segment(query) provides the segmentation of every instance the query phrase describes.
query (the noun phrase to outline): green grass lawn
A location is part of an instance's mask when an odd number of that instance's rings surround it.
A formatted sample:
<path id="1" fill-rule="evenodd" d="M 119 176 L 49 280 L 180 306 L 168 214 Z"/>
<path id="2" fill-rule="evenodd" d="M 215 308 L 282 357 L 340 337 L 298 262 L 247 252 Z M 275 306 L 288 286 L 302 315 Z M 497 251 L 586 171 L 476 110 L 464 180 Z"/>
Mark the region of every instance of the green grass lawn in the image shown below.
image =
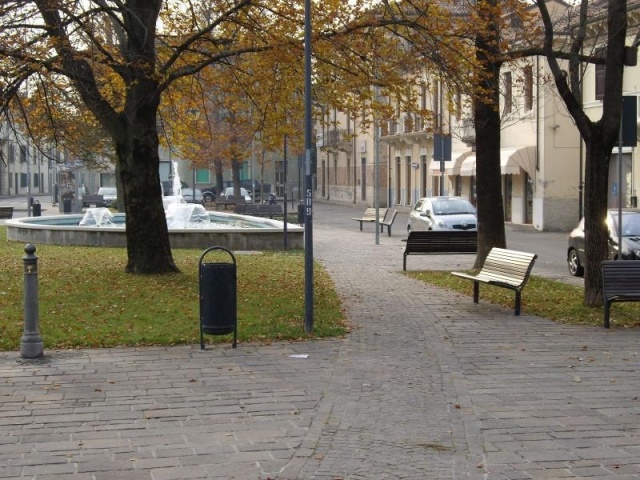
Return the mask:
<path id="1" fill-rule="evenodd" d="M 199 343 L 199 294 L 198 267 L 202 250 L 173 250 L 174 260 L 182 272 L 176 274 L 136 276 L 124 273 L 126 254 L 125 249 L 42 245 L 37 245 L 39 296 L 39 325 L 45 348 L 66 348 L 190 344 Z M 238 340 L 266 342 L 310 338 L 304 332 L 304 256 L 301 251 L 292 252 L 236 253 L 238 288 L 237 292 Z M 23 268 L 24 244 L 2 240 L 0 246 L 0 350 L 19 350 L 24 324 L 24 275 Z M 348 331 L 340 301 L 331 278 L 317 263 L 314 267 L 314 338 L 341 336 Z M 204 262 L 230 262 L 230 256 L 223 252 L 209 252 Z M 230 336 L 207 336 L 206 342 L 230 342 Z M 0 238 L 6 239 L 6 227 L 0 227 Z"/>
<path id="2" fill-rule="evenodd" d="M 583 287 L 564 283 L 535 276 L 531 276 L 522 294 L 522 314 L 531 314 L 568 324 L 577 324 L 603 326 L 603 307 L 594 308 L 583 306 Z M 456 277 L 447 271 L 409 271 L 405 274 L 429 284 L 447 289 L 473 297 L 473 282 Z M 637 327 L 640 323 L 640 303 L 614 303 L 611 310 L 611 324 L 615 327 Z M 480 300 L 491 303 L 513 308 L 515 303 L 515 293 L 511 290 L 499 287 L 480 284 Z"/>

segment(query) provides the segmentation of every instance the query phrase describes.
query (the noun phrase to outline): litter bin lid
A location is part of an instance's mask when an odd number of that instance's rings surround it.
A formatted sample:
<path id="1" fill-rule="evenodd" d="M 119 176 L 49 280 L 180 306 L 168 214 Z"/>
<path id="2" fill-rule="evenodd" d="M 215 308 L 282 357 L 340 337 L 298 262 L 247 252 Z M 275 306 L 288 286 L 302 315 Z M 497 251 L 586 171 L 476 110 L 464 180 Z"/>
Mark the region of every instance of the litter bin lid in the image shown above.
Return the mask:
<path id="1" fill-rule="evenodd" d="M 202 254 L 199 261 L 200 267 L 204 265 L 208 266 L 219 265 L 236 265 L 236 258 L 234 254 L 229 250 L 223 247 L 219 246 L 214 246 L 205 250 Z M 230 255 L 233 263 L 225 262 L 212 262 L 203 264 L 203 260 L 206 254 L 215 250 L 220 250 L 224 251 Z"/>

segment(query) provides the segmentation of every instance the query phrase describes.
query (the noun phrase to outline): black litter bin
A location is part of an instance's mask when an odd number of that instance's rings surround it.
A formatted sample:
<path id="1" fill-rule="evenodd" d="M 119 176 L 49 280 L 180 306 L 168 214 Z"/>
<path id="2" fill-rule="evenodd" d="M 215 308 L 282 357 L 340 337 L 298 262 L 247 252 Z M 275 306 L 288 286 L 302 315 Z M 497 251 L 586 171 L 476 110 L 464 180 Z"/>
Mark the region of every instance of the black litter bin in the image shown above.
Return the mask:
<path id="1" fill-rule="evenodd" d="M 41 207 L 42 207 L 39 201 L 37 200 L 34 201 L 32 205 L 32 214 L 34 217 L 38 217 L 41 216 L 42 212 Z"/>
<path id="2" fill-rule="evenodd" d="M 199 265 L 200 315 L 200 335 L 201 349 L 204 349 L 204 334 L 215 335 L 224 335 L 233 333 L 233 349 L 237 344 L 237 274 L 236 259 L 232 252 L 222 247 L 210 247 L 201 254 Z M 232 262 L 203 263 L 206 254 L 215 250 L 222 250 L 231 256 Z"/>
<path id="3" fill-rule="evenodd" d="M 63 199 L 63 213 L 68 214 L 66 213 L 71 213 L 72 209 L 72 200 L 67 198 L 65 199 Z"/>

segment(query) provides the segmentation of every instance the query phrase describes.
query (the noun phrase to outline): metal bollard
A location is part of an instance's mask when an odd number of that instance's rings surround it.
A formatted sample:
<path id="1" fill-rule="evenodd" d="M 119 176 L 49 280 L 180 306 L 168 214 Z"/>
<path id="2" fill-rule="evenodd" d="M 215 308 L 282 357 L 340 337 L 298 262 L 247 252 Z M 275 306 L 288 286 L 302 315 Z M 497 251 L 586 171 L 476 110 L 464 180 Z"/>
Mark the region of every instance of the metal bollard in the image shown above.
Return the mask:
<path id="1" fill-rule="evenodd" d="M 28 244 L 23 248 L 26 254 L 23 258 L 24 266 L 24 330 L 21 342 L 21 357 L 30 359 L 35 358 L 43 357 L 43 341 L 39 334 L 38 287 L 37 256 L 35 255 L 36 247 L 32 244 Z"/>

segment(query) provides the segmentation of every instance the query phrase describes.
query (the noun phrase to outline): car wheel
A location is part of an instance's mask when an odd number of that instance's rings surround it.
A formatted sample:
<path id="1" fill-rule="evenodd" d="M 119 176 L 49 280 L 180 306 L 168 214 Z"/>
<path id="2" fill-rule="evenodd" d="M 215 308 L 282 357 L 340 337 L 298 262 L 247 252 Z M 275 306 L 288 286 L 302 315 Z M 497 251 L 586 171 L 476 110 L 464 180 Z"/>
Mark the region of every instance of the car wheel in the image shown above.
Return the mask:
<path id="1" fill-rule="evenodd" d="M 208 203 L 209 202 L 213 202 L 214 200 L 213 195 L 209 193 L 205 193 L 204 192 L 203 197 L 204 202 Z"/>
<path id="2" fill-rule="evenodd" d="M 569 272 L 572 276 L 582 277 L 584 273 L 584 269 L 580 262 L 576 249 L 570 249 L 568 255 L 567 259 Z"/>

